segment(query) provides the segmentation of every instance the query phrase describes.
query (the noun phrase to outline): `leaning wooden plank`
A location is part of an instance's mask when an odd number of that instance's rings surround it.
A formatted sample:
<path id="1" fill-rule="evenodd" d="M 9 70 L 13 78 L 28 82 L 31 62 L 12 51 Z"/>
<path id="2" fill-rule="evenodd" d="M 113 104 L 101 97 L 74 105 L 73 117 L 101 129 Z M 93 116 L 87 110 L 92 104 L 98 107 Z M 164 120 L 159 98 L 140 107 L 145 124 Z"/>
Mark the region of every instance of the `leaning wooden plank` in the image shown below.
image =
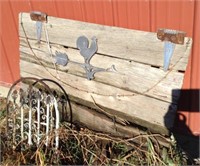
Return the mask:
<path id="1" fill-rule="evenodd" d="M 92 58 L 91 62 L 94 66 L 103 68 L 107 68 L 112 65 L 115 65 L 117 72 L 108 72 L 96 73 L 94 81 L 100 82 L 127 90 L 132 92 L 143 93 L 150 96 L 164 101 L 170 102 L 172 101 L 171 90 L 180 88 L 182 84 L 184 73 L 179 73 L 172 71 L 164 72 L 162 69 L 154 68 L 144 64 L 140 64 L 132 61 L 124 60 L 97 54 Z M 54 59 L 49 53 L 46 43 L 41 43 L 39 46 L 35 44 L 37 42 L 34 40 L 28 40 L 32 48 L 37 57 L 34 56 L 31 50 L 27 45 L 26 40 L 20 38 L 21 44 L 20 48 L 21 54 L 21 58 L 22 58 L 28 61 L 34 61 L 39 64 L 42 63 L 45 65 L 54 67 L 53 63 Z M 53 53 L 59 51 L 67 54 L 70 60 L 76 62 L 83 63 L 83 59 L 80 55 L 78 50 L 69 48 L 67 49 L 61 46 L 56 45 L 52 45 L 51 48 Z M 85 77 L 85 72 L 83 68 L 76 64 L 70 63 L 65 67 L 57 67 L 58 70 L 62 70 L 75 75 Z M 177 102 L 179 96 L 174 96 L 177 100 L 172 100 Z M 38 60 L 42 62 L 38 62 Z"/>
<path id="2" fill-rule="evenodd" d="M 147 128 L 152 131 L 162 133 L 168 135 L 168 130 L 165 126 L 165 122 L 167 121 L 168 127 L 172 127 L 176 106 L 171 107 L 168 103 L 161 101 L 145 96 L 137 94 L 133 94 L 133 93 L 129 96 L 130 92 L 114 87 L 104 84 L 92 81 L 89 81 L 84 78 L 79 77 L 69 74 L 58 71 L 60 77 L 59 80 L 51 76 L 49 72 L 56 76 L 56 71 L 52 69 L 48 68 L 48 72 L 42 66 L 21 60 L 20 62 L 21 68 L 21 76 L 30 76 L 42 78 L 49 78 L 60 82 L 70 96 L 72 96 L 73 100 L 74 101 L 85 106 L 98 109 L 91 98 L 93 97 L 96 103 L 102 108 L 106 111 L 115 116 L 117 116 L 130 122 L 136 124 L 143 126 Z M 83 87 L 88 87 L 91 91 L 89 92 L 85 91 Z M 118 96 L 118 94 L 127 94 L 123 96 Z M 77 89 L 75 89 L 70 86 L 77 87 Z M 165 116 L 166 114 L 171 115 L 166 117 Z M 107 94 L 113 94 L 108 96 Z"/>
<path id="3" fill-rule="evenodd" d="M 71 104 L 72 112 L 72 120 L 74 124 L 81 124 L 81 126 L 85 126 L 96 131 L 102 131 L 106 133 L 110 133 L 112 135 L 122 137 L 132 137 L 136 135 L 138 135 L 142 133 L 139 129 L 128 126 L 123 126 L 119 124 L 114 122 L 113 120 L 98 112 L 94 110 L 89 109 L 86 107 L 78 105 L 72 102 Z M 67 110 L 69 110 L 68 108 Z M 101 125 L 102 124 L 104 125 Z"/>
<path id="4" fill-rule="evenodd" d="M 48 17 L 48 23 L 44 25 L 47 29 L 49 35 L 49 39 L 51 43 L 59 44 L 64 46 L 76 48 L 76 41 L 78 37 L 84 35 L 91 39 L 92 36 L 96 36 L 98 40 L 98 53 L 123 59 L 133 60 L 134 61 L 151 65 L 156 66 L 162 67 L 163 63 L 163 43 L 156 38 L 156 33 L 144 32 L 143 31 L 129 30 L 124 28 L 112 27 L 94 24 L 77 21 L 71 20 L 52 17 Z M 36 39 L 35 22 L 30 19 L 29 13 L 22 13 L 18 16 L 20 17 L 20 23 L 22 23 L 28 37 L 29 38 Z M 180 59 L 185 53 L 187 49 L 191 48 L 187 46 L 191 44 L 191 40 L 186 37 L 184 45 L 177 45 L 174 52 L 171 62 L 170 68 L 177 64 Z M 176 70 L 185 70 L 185 66 L 178 65 Z M 25 36 L 21 26 L 19 28 L 21 37 Z M 46 41 L 44 28 L 42 34 L 42 40 Z"/>
<path id="5" fill-rule="evenodd" d="M 94 110 L 89 109 L 86 107 L 78 105 L 72 102 L 71 101 L 71 106 L 73 111 L 72 114 L 72 120 L 74 124 L 78 124 L 81 126 L 86 126 L 86 127 L 95 131 L 102 132 L 109 134 L 113 136 L 128 138 L 132 138 L 136 136 L 138 136 L 138 139 L 133 139 L 134 142 L 139 143 L 140 143 L 142 136 L 143 135 L 147 134 L 146 132 L 138 129 L 130 125 L 125 126 L 119 125 L 121 124 L 116 123 L 111 119 L 100 113 Z M 169 147 L 169 140 L 165 139 L 164 140 L 161 136 L 157 135 L 158 136 L 155 136 L 160 143 L 161 145 Z M 69 111 L 69 107 L 67 110 Z M 141 138 L 140 136 L 141 134 Z"/>

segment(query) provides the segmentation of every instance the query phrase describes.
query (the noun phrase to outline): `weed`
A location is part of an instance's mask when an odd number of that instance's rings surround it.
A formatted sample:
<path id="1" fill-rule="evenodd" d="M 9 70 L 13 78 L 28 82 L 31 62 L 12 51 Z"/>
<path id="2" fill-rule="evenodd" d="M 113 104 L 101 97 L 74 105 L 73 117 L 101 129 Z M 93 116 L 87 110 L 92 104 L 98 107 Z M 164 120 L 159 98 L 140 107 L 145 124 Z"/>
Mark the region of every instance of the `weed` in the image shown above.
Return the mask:
<path id="1" fill-rule="evenodd" d="M 139 135 L 133 138 L 129 138 L 129 139 L 113 137 L 107 134 L 99 133 L 90 130 L 82 127 L 79 131 L 74 124 L 71 129 L 69 124 L 65 122 L 62 123 L 59 132 L 59 145 L 60 145 L 58 149 L 53 149 L 45 145 L 45 141 L 41 141 L 41 143 L 38 147 L 32 148 L 22 149 L 22 142 L 17 150 L 14 150 L 8 146 L 7 142 L 7 138 L 5 134 L 5 110 L 1 106 L 0 115 L 1 123 L 0 127 L 1 159 L 1 165 L 69 165 L 186 165 L 187 163 L 183 153 L 181 149 L 177 146 L 175 141 L 172 141 L 169 148 L 161 146 L 152 133 L 149 135 L 147 134 Z M 142 142 L 136 143 L 132 142 L 137 138 L 141 138 Z M 49 137 L 54 137 L 55 132 Z"/>

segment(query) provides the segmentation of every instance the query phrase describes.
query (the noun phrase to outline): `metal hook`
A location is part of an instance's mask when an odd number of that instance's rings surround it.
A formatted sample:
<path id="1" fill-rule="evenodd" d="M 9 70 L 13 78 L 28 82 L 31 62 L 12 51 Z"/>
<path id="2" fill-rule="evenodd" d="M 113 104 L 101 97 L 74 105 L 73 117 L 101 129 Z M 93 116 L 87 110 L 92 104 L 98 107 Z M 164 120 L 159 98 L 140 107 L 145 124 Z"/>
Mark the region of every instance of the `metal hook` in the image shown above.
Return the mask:
<path id="1" fill-rule="evenodd" d="M 47 15 L 48 14 L 37 11 L 32 11 L 30 14 L 30 18 L 34 21 L 36 21 L 36 27 L 37 41 L 38 45 L 40 43 L 42 31 L 42 22 L 47 22 Z"/>
<path id="2" fill-rule="evenodd" d="M 163 65 L 164 71 L 167 71 L 169 67 L 170 62 L 175 48 L 176 43 L 177 44 L 184 44 L 184 38 L 186 34 L 185 32 L 181 31 L 174 30 L 168 29 L 159 29 L 157 32 L 157 38 L 160 40 L 165 42 L 164 45 L 164 63 Z"/>

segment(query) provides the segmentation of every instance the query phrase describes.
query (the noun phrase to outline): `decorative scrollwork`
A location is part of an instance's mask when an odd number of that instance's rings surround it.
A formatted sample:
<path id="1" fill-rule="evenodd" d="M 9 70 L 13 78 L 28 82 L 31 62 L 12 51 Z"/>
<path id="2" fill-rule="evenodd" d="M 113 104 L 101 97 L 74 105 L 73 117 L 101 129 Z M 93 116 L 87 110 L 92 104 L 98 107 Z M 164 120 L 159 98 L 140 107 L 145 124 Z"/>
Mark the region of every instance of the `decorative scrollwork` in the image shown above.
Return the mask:
<path id="1" fill-rule="evenodd" d="M 14 103 L 15 103 L 18 96 L 18 91 L 16 90 L 14 90 L 11 95 L 13 99 Z"/>
<path id="2" fill-rule="evenodd" d="M 54 131 L 56 134 L 59 127 L 60 117 L 59 111 L 57 107 L 58 107 L 57 101 L 48 85 L 38 79 L 34 78 L 28 78 L 22 78 L 16 81 L 10 89 L 7 98 L 7 126 L 8 142 L 12 145 L 11 147 L 15 148 L 19 147 L 18 144 L 21 144 L 21 148 L 24 149 L 28 148 L 30 145 L 37 147 L 40 143 L 42 136 L 45 136 L 50 139 L 46 139 L 46 145 L 48 145 L 48 141 L 51 141 L 49 136 L 50 131 Z M 53 138 L 57 142 L 54 148 L 58 148 L 58 134 Z M 32 82 L 27 86 L 22 86 L 28 84 L 25 82 Z M 43 90 L 40 89 L 41 85 Z"/>
<path id="3" fill-rule="evenodd" d="M 42 120 L 46 120 L 46 115 L 42 115 Z"/>

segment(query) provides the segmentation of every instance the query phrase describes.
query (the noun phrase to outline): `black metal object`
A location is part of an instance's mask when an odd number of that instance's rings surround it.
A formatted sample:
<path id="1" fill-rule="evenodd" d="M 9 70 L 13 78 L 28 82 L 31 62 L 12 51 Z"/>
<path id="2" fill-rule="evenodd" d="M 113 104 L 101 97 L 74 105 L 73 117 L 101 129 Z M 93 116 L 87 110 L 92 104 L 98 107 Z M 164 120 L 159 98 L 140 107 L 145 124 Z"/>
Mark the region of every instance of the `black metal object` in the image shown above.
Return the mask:
<path id="1" fill-rule="evenodd" d="M 69 97 L 65 90 L 59 83 L 55 81 L 50 79 L 44 78 L 45 79 L 40 79 L 40 81 L 44 82 L 46 84 L 50 87 L 51 87 L 51 88 L 53 95 L 56 99 L 61 108 L 62 111 L 60 112 L 61 114 L 61 122 L 64 121 L 69 121 L 72 127 L 73 116 L 72 113 L 71 101 L 70 103 Z M 33 86 L 38 86 L 36 85 L 40 82 L 37 82 L 37 81 L 33 83 Z M 70 115 L 68 117 L 67 109 L 69 109 L 69 111 Z M 52 88 L 53 86 L 53 90 Z"/>
<path id="2" fill-rule="evenodd" d="M 48 79 L 39 79 L 30 77 L 26 77 L 18 80 L 12 85 L 8 93 L 6 102 L 7 106 L 7 141 L 9 146 L 14 149 L 21 148 L 21 150 L 29 148 L 30 146 L 34 147 L 38 147 L 44 137 L 45 139 L 45 145 L 53 147 L 58 148 L 59 142 L 59 136 L 58 132 L 60 120 L 60 117 L 62 117 L 62 121 L 69 119 L 72 124 L 72 112 L 70 103 L 67 94 L 60 84 L 52 80 Z M 65 113 L 67 113 L 66 109 L 68 103 L 70 111 L 70 116 Z M 50 83 L 53 83 L 55 90 L 51 87 Z M 49 134 L 52 134 L 53 132 L 54 136 L 50 138 Z"/>

